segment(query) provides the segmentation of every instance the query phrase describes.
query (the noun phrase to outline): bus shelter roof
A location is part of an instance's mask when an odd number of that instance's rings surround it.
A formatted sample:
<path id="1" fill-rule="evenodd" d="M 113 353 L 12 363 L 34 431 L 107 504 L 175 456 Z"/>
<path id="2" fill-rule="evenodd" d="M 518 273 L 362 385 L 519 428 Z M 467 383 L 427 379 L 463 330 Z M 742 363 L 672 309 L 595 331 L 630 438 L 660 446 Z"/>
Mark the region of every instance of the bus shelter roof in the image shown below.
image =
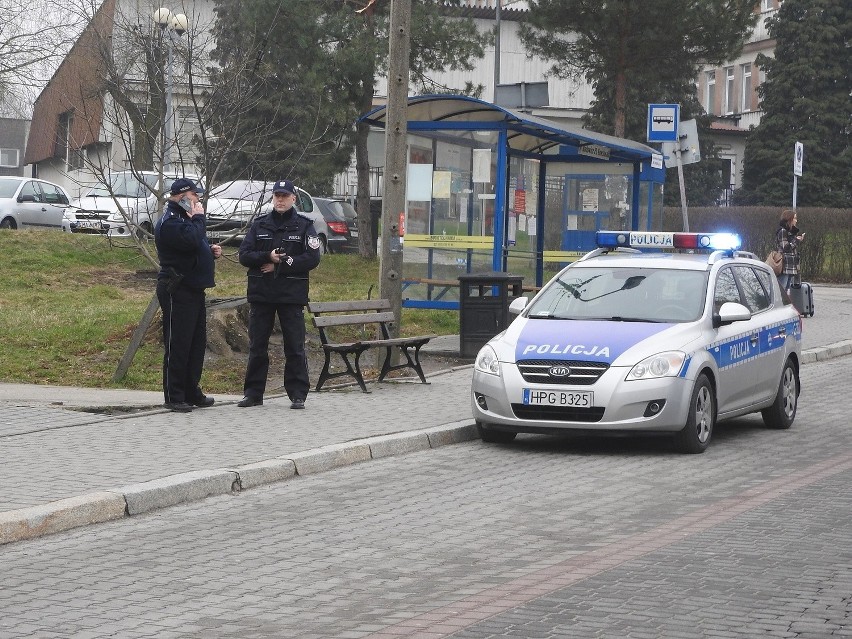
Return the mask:
<path id="1" fill-rule="evenodd" d="M 581 149 L 592 146 L 608 148 L 609 161 L 640 162 L 660 153 L 656 150 L 638 142 L 565 125 L 493 104 L 467 95 L 436 95 L 408 96 L 407 117 L 410 129 L 412 123 L 432 123 L 427 126 L 416 126 L 417 130 L 438 130 L 446 128 L 469 132 L 479 129 L 506 129 L 509 150 L 538 155 L 565 154 L 567 146 L 568 154 L 588 159 L 589 153 L 582 153 Z M 387 113 L 387 105 L 382 105 L 362 116 L 361 120 L 384 129 Z"/>

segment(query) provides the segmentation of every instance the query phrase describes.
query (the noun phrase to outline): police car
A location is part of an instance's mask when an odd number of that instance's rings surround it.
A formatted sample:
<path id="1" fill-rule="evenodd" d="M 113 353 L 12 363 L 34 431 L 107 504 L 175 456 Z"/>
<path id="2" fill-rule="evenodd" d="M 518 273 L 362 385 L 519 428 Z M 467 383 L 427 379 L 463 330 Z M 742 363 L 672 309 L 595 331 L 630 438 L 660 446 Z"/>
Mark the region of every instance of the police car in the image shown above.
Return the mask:
<path id="1" fill-rule="evenodd" d="M 483 441 L 507 443 L 519 433 L 596 432 L 671 433 L 682 452 L 701 453 L 708 447 L 717 421 L 760 411 L 767 427 L 785 430 L 793 424 L 797 409 L 802 323 L 797 311 L 782 293 L 772 270 L 753 254 L 739 251 L 740 238 L 730 234 L 598 231 L 597 248 L 556 274 L 528 304 L 526 298 L 514 299 L 509 310 L 519 315 L 506 330 L 489 341 L 477 354 L 472 381 L 472 407 Z"/>

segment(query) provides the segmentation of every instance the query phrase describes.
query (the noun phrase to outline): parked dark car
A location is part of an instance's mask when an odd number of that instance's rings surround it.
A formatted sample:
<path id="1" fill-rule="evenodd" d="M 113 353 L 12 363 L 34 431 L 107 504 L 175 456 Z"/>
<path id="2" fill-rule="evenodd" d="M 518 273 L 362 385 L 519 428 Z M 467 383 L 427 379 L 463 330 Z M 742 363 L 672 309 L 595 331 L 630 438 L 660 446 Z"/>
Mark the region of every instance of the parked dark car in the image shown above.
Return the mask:
<path id="1" fill-rule="evenodd" d="M 344 200 L 328 198 L 314 198 L 328 226 L 329 231 L 328 240 L 328 246 L 329 252 L 358 252 L 358 245 L 357 214 L 353 206 Z"/>

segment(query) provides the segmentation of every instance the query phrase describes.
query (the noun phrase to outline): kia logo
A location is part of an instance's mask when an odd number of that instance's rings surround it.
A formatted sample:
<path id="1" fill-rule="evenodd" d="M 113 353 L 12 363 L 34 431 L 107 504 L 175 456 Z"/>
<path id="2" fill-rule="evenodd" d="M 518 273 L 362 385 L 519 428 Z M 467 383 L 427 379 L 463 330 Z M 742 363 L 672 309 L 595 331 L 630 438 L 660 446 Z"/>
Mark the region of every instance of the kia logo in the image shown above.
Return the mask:
<path id="1" fill-rule="evenodd" d="M 565 377 L 570 376 L 571 372 L 570 368 L 566 366 L 554 366 L 549 369 L 549 374 L 553 377 Z"/>

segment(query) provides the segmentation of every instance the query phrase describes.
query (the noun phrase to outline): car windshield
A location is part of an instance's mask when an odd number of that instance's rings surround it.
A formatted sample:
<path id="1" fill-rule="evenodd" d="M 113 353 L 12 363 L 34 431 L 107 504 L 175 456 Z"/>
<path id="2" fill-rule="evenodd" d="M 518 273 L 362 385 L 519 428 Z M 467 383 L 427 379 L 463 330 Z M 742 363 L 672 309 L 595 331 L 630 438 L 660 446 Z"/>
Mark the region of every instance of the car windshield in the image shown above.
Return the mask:
<path id="1" fill-rule="evenodd" d="M 265 198 L 271 187 L 269 184 L 261 181 L 237 180 L 231 182 L 225 183 L 212 189 L 210 193 L 211 197 L 215 197 L 220 199 L 249 200 L 255 202 Z"/>
<path id="2" fill-rule="evenodd" d="M 0 180 L 0 197 L 5 198 L 9 198 L 13 197 L 20 183 L 20 180 Z"/>
<path id="3" fill-rule="evenodd" d="M 149 189 L 133 175 L 129 173 L 122 173 L 111 176 L 110 180 L 111 188 L 102 182 L 98 184 L 89 191 L 88 196 L 93 197 L 114 197 L 143 198 L 148 196 Z"/>
<path id="4" fill-rule="evenodd" d="M 697 320 L 703 313 L 708 276 L 702 271 L 650 268 L 569 268 L 552 281 L 529 307 L 528 317 L 579 320 L 605 320 L 659 322 L 684 322 Z"/>

